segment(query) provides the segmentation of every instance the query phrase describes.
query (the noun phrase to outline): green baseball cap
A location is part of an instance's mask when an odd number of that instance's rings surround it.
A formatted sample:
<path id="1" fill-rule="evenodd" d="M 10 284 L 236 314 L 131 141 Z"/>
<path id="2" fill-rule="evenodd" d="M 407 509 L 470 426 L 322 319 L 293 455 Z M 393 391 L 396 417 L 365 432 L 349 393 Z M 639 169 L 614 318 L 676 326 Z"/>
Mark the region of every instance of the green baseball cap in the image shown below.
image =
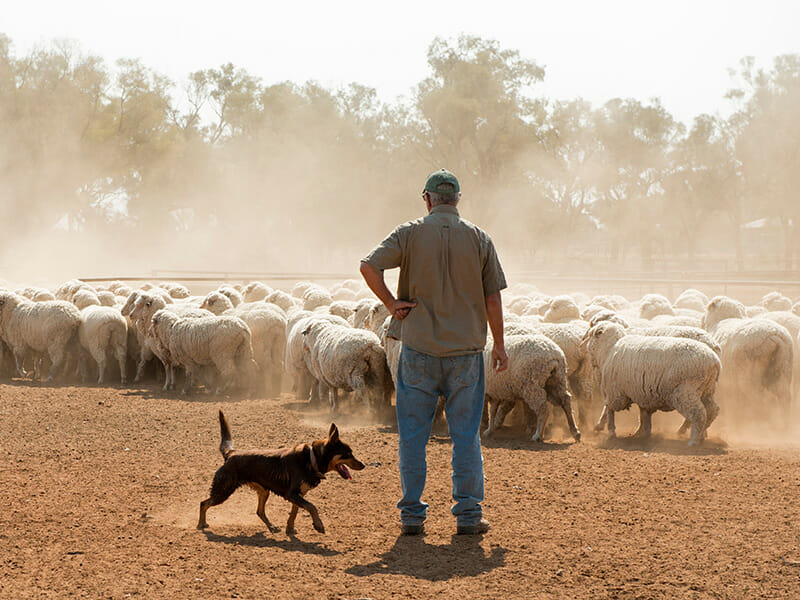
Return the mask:
<path id="1" fill-rule="evenodd" d="M 445 169 L 441 169 L 430 174 L 425 184 L 424 191 L 437 193 L 460 192 L 460 188 L 459 183 L 455 175 Z M 444 184 L 450 184 L 445 187 L 450 189 L 439 189 Z"/>

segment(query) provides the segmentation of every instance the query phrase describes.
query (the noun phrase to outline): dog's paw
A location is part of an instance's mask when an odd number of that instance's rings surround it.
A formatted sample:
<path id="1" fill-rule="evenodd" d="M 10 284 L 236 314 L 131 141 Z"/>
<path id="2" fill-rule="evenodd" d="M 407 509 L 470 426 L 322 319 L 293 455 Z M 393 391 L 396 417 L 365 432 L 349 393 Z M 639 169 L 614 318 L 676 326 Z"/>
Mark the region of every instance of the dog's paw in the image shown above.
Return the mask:
<path id="1" fill-rule="evenodd" d="M 324 534 L 325 532 L 325 528 L 322 522 L 321 521 L 318 523 L 314 523 L 314 526 L 315 530 L 319 532 Z"/>
<path id="2" fill-rule="evenodd" d="M 268 526 L 268 528 L 271 533 L 278 533 L 281 531 L 280 527 L 272 525 Z M 288 529 L 287 532 L 288 533 L 289 533 Z"/>
<path id="3" fill-rule="evenodd" d="M 296 529 L 293 527 L 289 527 L 287 526 L 285 530 L 286 535 L 292 536 L 296 534 Z"/>
<path id="4" fill-rule="evenodd" d="M 197 524 L 197 529 L 202 530 L 208 527 L 208 524 L 205 522 L 201 522 Z"/>

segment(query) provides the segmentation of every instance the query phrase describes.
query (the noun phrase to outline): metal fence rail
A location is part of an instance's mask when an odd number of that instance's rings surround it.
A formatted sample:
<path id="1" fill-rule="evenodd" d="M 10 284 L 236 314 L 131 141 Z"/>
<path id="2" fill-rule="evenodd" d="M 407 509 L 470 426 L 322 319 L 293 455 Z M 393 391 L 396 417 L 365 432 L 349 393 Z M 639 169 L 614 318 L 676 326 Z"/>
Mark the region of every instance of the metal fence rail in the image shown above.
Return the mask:
<path id="1" fill-rule="evenodd" d="M 730 295 L 747 303 L 757 302 L 763 295 L 771 291 L 778 291 L 792 298 L 800 298 L 800 272 L 793 271 L 745 272 L 730 272 L 660 273 L 656 276 L 652 273 L 634 273 L 570 275 L 532 271 L 520 271 L 507 274 L 509 283 L 530 283 L 544 293 L 551 294 L 582 292 L 589 295 L 617 293 L 633 299 L 648 293 L 660 293 L 670 298 L 675 297 L 686 288 L 696 288 L 710 296 L 720 294 Z M 192 283 L 209 284 L 200 287 L 212 289 L 215 285 L 224 282 L 246 283 L 250 281 L 260 281 L 280 287 L 298 281 L 313 281 L 329 283 L 351 279 L 361 279 L 357 273 L 321 273 L 317 272 L 295 273 L 224 271 L 155 270 L 147 275 L 135 275 L 100 277 L 96 276 L 78 278 L 89 283 L 164 281 L 174 281 L 186 284 Z"/>

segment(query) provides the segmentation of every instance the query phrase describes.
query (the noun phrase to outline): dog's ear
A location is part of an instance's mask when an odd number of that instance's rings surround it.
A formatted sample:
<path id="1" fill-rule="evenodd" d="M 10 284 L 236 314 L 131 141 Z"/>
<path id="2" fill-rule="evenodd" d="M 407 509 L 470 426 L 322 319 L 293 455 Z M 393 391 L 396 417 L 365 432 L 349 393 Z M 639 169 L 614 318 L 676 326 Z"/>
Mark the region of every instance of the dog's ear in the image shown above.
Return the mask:
<path id="1" fill-rule="evenodd" d="M 328 443 L 333 443 L 337 442 L 339 438 L 339 434 L 337 426 L 333 423 L 331 423 L 328 436 Z"/>

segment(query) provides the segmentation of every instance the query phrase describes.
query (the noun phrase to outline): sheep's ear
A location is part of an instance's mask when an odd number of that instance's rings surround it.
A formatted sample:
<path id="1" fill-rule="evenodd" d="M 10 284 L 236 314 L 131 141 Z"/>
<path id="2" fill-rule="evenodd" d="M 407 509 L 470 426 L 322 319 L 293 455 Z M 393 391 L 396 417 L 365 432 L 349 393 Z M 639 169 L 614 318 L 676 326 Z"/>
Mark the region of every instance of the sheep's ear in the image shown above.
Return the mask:
<path id="1" fill-rule="evenodd" d="M 304 335 L 304 336 L 308 334 L 311 328 L 311 326 L 309 325 L 303 330 L 302 335 Z"/>
<path id="2" fill-rule="evenodd" d="M 338 429 L 335 423 L 331 423 L 328 436 L 328 443 L 336 443 L 339 439 L 339 434 Z"/>

